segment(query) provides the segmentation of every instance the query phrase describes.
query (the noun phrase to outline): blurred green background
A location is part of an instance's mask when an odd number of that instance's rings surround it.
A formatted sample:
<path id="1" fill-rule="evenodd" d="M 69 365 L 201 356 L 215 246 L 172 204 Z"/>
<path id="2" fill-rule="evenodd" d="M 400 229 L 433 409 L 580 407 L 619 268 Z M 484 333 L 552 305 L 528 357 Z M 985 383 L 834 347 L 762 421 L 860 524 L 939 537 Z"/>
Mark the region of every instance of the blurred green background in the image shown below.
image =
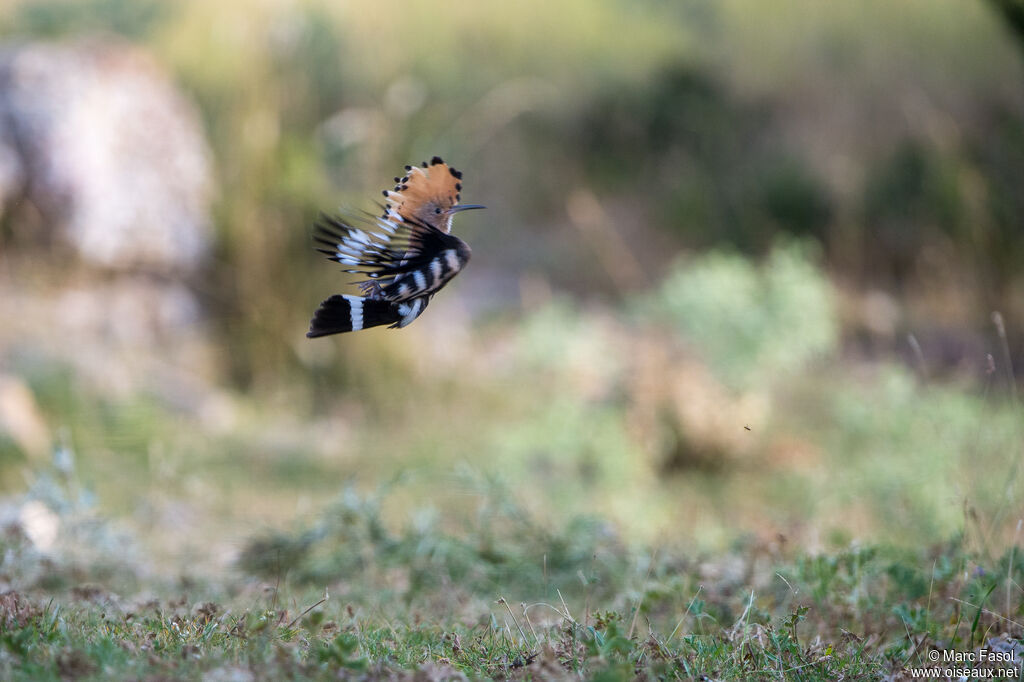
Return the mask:
<path id="1" fill-rule="evenodd" d="M 8 500 L 39 496 L 72 468 L 103 512 L 135 529 L 153 553 L 177 566 L 224 568 L 253 534 L 315 516 L 344 487 L 394 486 L 382 514 L 390 523 L 471 515 L 495 484 L 554 526 L 572 514 L 598 515 L 636 543 L 671 542 L 716 550 L 740 539 L 785 537 L 810 548 L 862 539 L 908 544 L 939 541 L 976 523 L 994 543 L 1008 536 L 1021 514 L 1021 412 L 1012 365 L 1024 366 L 1024 50 L 999 3 L 940 1 L 834 3 L 581 0 L 503 3 L 264 1 L 46 0 L 0 6 L 0 35 L 6 41 L 131 41 L 148 51 L 199 109 L 213 167 L 212 256 L 186 285 L 201 304 L 199 363 L 177 357 L 173 333 L 151 351 L 189 381 L 174 390 L 103 345 L 27 352 L 24 339 L 6 339 L 0 366 L 47 442 L 72 463 L 33 452 L 16 428 L 0 429 L 0 485 Z M 475 249 L 471 265 L 411 328 L 307 341 L 307 321 L 320 300 L 347 287 L 341 275 L 310 249 L 310 227 L 318 212 L 343 205 L 368 209 L 402 166 L 437 154 L 464 172 L 463 198 L 489 210 L 457 219 L 454 230 Z M 61 259 L 18 226 L 25 216 L 8 210 L 0 230 L 3 282 L 47 290 L 114 277 Z M 114 390 L 80 376 L 72 359 L 88 354 L 131 375 L 131 389 Z"/>

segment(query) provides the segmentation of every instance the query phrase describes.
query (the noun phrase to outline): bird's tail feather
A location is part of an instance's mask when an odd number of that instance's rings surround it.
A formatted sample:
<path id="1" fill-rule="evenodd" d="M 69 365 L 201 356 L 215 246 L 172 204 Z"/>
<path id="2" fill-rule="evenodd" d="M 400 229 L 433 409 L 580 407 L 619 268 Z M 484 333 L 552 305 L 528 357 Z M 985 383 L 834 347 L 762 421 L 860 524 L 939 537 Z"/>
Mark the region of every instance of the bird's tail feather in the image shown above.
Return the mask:
<path id="1" fill-rule="evenodd" d="M 396 305 L 391 302 L 350 295 L 334 295 L 322 302 L 311 322 L 307 337 L 311 338 L 365 329 L 377 326 L 396 324 L 401 318 Z"/>

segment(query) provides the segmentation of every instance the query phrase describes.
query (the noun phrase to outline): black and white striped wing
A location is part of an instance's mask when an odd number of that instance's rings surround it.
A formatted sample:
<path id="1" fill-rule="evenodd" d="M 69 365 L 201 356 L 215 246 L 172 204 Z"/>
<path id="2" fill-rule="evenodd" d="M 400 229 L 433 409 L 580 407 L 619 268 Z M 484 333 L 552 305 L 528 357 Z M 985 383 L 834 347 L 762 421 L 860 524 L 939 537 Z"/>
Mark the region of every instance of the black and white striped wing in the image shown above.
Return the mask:
<path id="1" fill-rule="evenodd" d="M 354 219 L 323 215 L 317 225 L 315 239 L 321 246 L 318 250 L 345 267 L 343 271 L 367 276 L 360 283 L 368 299 L 402 302 L 434 294 L 463 269 L 470 256 L 470 249 L 461 239 L 424 223 L 393 219 L 389 217 Z"/>

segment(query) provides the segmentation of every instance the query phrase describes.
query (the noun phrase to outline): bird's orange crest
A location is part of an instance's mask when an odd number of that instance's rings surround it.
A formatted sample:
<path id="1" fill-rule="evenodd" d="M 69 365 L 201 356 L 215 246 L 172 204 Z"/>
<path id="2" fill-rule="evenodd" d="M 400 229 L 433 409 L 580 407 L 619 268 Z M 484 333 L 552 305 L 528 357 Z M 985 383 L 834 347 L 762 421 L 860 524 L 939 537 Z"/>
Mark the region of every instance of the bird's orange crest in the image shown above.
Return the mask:
<path id="1" fill-rule="evenodd" d="M 460 198 L 462 173 L 446 164 L 440 157 L 435 156 L 429 163 L 424 162 L 419 166 L 405 166 L 405 176 L 395 178 L 396 183 L 393 190 L 386 190 L 382 193 L 387 200 L 384 217 L 395 221 L 424 224 L 434 227 L 448 233 L 451 228 L 451 209 L 456 206 Z"/>

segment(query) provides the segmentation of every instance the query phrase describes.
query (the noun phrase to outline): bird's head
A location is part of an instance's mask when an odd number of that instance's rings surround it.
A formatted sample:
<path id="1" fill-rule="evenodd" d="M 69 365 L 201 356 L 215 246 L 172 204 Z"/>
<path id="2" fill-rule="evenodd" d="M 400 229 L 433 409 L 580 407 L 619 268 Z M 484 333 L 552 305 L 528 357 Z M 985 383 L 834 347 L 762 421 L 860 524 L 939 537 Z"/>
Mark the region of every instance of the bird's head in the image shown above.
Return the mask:
<path id="1" fill-rule="evenodd" d="M 440 157 L 435 156 L 428 165 L 426 161 L 420 166 L 405 166 L 406 176 L 395 178 L 395 189 L 382 192 L 387 200 L 386 210 L 397 212 L 403 220 L 428 225 L 445 232 L 450 232 L 452 217 L 458 212 L 465 210 L 485 208 L 484 206 L 473 204 L 459 204 L 462 173 L 447 165 Z"/>

